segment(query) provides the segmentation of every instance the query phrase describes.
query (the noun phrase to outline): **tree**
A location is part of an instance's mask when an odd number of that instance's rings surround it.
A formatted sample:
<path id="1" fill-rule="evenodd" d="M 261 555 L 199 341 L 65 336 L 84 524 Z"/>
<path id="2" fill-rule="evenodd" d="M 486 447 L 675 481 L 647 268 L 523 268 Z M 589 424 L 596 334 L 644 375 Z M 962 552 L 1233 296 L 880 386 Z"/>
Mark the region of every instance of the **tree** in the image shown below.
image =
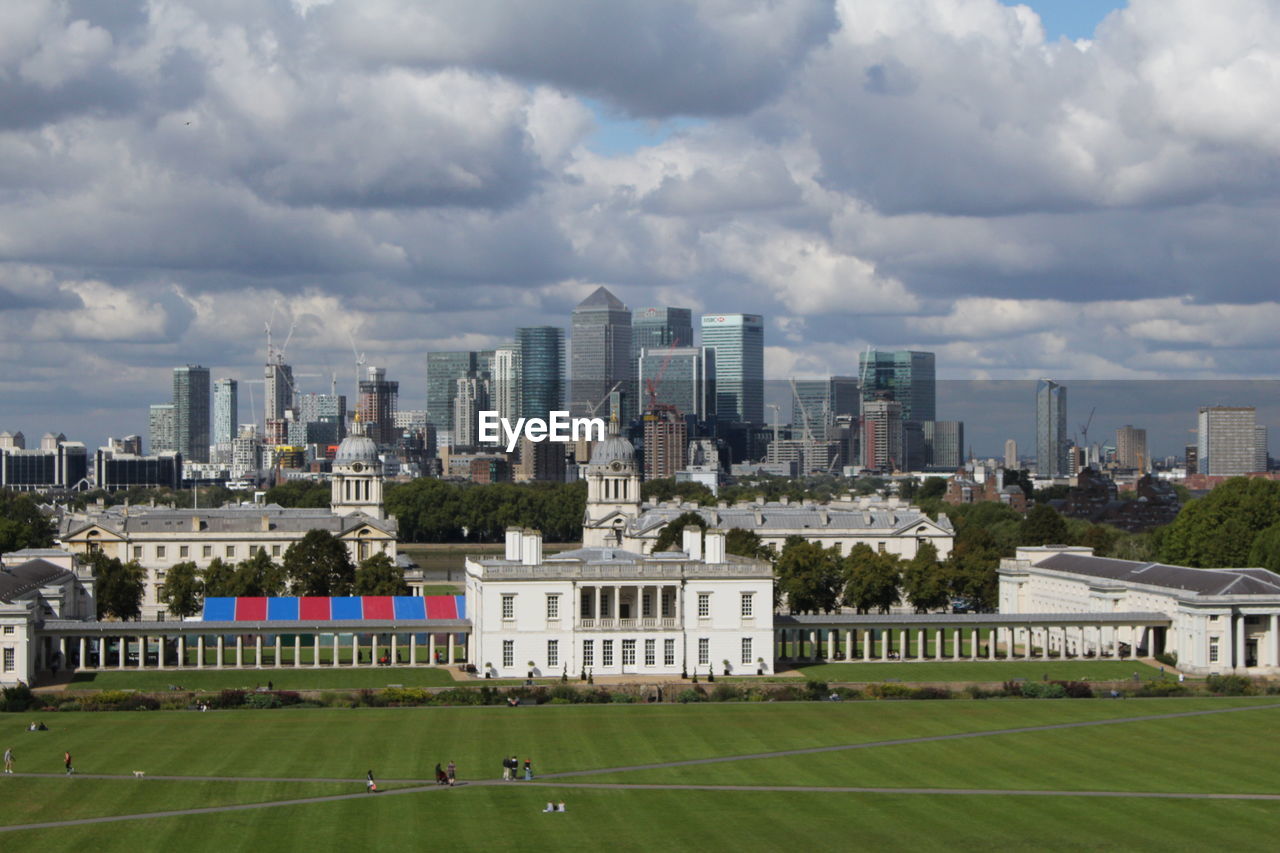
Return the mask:
<path id="1" fill-rule="evenodd" d="M 0 554 L 30 548 L 47 548 L 53 545 L 54 528 L 50 519 L 43 514 L 36 503 L 29 495 L 0 489 Z"/>
<path id="2" fill-rule="evenodd" d="M 1264 530 L 1280 522 L 1280 482 L 1240 477 L 1227 480 L 1205 496 L 1185 504 L 1177 517 L 1167 528 L 1161 544 L 1161 558 L 1168 563 L 1206 568 L 1240 566 L 1250 562 L 1249 558 L 1254 540 Z"/>
<path id="3" fill-rule="evenodd" d="M 170 613 L 180 618 L 193 616 L 200 612 L 203 599 L 203 584 L 196 562 L 185 561 L 176 564 L 167 571 L 165 581 L 158 591 L 158 597 L 167 607 Z"/>
<path id="4" fill-rule="evenodd" d="M 996 572 L 1002 553 L 994 537 L 987 530 L 966 527 L 962 535 L 957 536 L 950 555 L 947 560 L 947 572 L 952 594 L 957 598 L 963 599 L 974 609 L 980 611 L 993 611 L 998 603 L 999 584 Z"/>
<path id="5" fill-rule="evenodd" d="M 1252 543 L 1247 560 L 1247 566 L 1264 568 L 1274 571 L 1280 571 L 1280 523 L 1276 523 L 1257 534 Z"/>
<path id="6" fill-rule="evenodd" d="M 365 595 L 386 596 L 407 595 L 411 592 L 401 570 L 386 553 L 378 553 L 363 561 L 355 572 L 354 595 Z"/>
<path id="7" fill-rule="evenodd" d="M 937 549 L 932 543 L 926 542 L 919 547 L 915 557 L 905 563 L 902 569 L 902 589 L 917 613 L 923 613 L 947 606 L 950 602 L 951 595 L 949 579 L 938 559 Z"/>
<path id="8" fill-rule="evenodd" d="M 725 548 L 727 553 L 747 557 L 774 561 L 777 556 L 772 546 L 766 545 L 757 533 L 740 528 L 732 528 L 726 534 Z"/>
<path id="9" fill-rule="evenodd" d="M 234 583 L 235 569 L 220 558 L 214 558 L 201 572 L 201 579 L 205 597 L 224 597 L 234 595 Z"/>
<path id="10" fill-rule="evenodd" d="M 788 537 L 775 565 L 777 585 L 786 597 L 787 605 L 791 612 L 829 613 L 837 608 L 841 582 L 841 563 L 838 546 L 834 545 L 828 548 L 807 541 L 798 535 Z"/>
<path id="11" fill-rule="evenodd" d="M 110 616 L 123 621 L 140 618 L 146 571 L 135 560 L 124 564 L 117 558 L 108 558 L 102 551 L 95 551 L 90 558 L 94 578 L 98 619 Z"/>
<path id="12" fill-rule="evenodd" d="M 346 546 L 327 530 L 310 530 L 303 538 L 290 546 L 284 556 L 284 569 L 289 579 L 291 594 L 310 596 L 339 596 L 350 595 L 353 587 L 355 570 Z"/>
<path id="13" fill-rule="evenodd" d="M 1066 523 L 1058 512 L 1046 504 L 1039 504 L 1030 510 L 1022 524 L 1019 538 L 1022 545 L 1035 546 L 1059 544 L 1068 544 L 1069 535 Z"/>
<path id="14" fill-rule="evenodd" d="M 666 525 L 661 531 L 652 549 L 654 553 L 667 550 L 680 550 L 682 546 L 682 535 L 684 528 L 688 525 L 693 524 L 705 531 L 707 527 L 707 523 L 700 513 L 688 511 L 678 516 Z"/>
<path id="15" fill-rule="evenodd" d="M 900 601 L 901 567 L 898 556 L 885 553 L 877 553 L 864 543 L 856 544 L 844 559 L 842 564 L 843 600 L 846 605 L 854 607 L 858 613 L 869 613 L 874 611 L 885 613 Z"/>
<path id="16" fill-rule="evenodd" d="M 288 578 L 282 566 L 273 562 L 263 548 L 258 548 L 252 556 L 238 564 L 230 581 L 230 596 L 279 596 L 285 592 Z"/>
<path id="17" fill-rule="evenodd" d="M 642 485 L 641 490 L 642 500 L 650 502 L 663 502 L 678 498 L 701 505 L 716 504 L 717 498 L 705 484 L 693 482 L 677 482 L 672 478 L 659 478 L 645 481 Z"/>
<path id="18" fill-rule="evenodd" d="M 267 503 L 274 503 L 283 507 L 300 508 L 329 508 L 331 498 L 330 485 L 324 482 L 312 480 L 289 480 L 266 491 L 265 499 Z"/>

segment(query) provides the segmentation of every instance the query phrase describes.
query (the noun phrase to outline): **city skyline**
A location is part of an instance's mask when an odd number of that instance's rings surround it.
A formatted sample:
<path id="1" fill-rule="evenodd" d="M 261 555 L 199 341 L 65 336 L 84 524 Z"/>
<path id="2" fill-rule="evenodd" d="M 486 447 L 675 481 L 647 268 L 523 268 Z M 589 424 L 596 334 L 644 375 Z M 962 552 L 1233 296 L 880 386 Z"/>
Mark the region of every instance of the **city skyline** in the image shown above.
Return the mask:
<path id="1" fill-rule="evenodd" d="M 1254 59 L 1280 54 L 1280 8 L 1237 0 L 1216 4 L 1150 0 L 1105 4 L 860 0 L 843 5 L 789 0 L 728 20 L 700 13 L 696 4 L 615 4 L 581 28 L 554 28 L 573 8 L 550 3 L 486 29 L 463 7 L 407 12 L 392 3 L 365 6 L 357 40 L 342 37 L 356 12 L 333 4 L 264 4 L 219 19 L 203 7 L 74 3 L 15 27 L 0 79 L 10 110 L 0 138 L 14 154 L 1 181 L 11 192 L 0 210 L 0 326 L 10 371 L 0 384 L 0 419 L 10 430 L 142 432 L 138 418 L 174 366 L 190 360 L 240 382 L 241 409 L 263 411 L 261 320 L 272 316 L 298 373 L 299 391 L 326 391 L 332 374 L 354 402 L 354 346 L 401 381 L 405 401 L 426 396 L 418 368 L 428 351 L 492 350 L 518 326 L 558 325 L 577 302 L 602 285 L 626 304 L 761 314 L 766 318 L 765 377 L 844 375 L 867 346 L 937 352 L 940 380 L 1273 378 L 1276 263 L 1272 112 L 1248 69 Z M 676 52 L 619 49 L 624 43 L 665 44 L 680 31 Z M 181 75 L 155 66 L 153 56 L 188 56 Z M 449 51 L 411 34 L 454 31 Z"/>

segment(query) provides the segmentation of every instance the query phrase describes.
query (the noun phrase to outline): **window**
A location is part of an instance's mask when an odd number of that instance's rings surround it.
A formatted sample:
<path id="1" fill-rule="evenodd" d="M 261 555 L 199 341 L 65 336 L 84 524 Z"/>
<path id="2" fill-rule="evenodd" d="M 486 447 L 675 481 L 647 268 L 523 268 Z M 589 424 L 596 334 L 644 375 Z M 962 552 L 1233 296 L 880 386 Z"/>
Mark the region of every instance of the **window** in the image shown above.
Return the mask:
<path id="1" fill-rule="evenodd" d="M 644 665 L 649 667 L 656 665 L 656 640 L 652 639 L 646 639 L 644 646 Z"/>
<path id="2" fill-rule="evenodd" d="M 675 639 L 664 639 L 664 665 L 672 668 L 675 664 Z"/>
<path id="3" fill-rule="evenodd" d="M 697 601 L 698 613 L 698 618 L 706 618 L 710 616 L 710 593 L 699 593 Z"/>
<path id="4" fill-rule="evenodd" d="M 559 667 L 558 640 L 547 640 L 547 664 L 548 668 Z"/>
<path id="5" fill-rule="evenodd" d="M 190 557 L 190 546 L 186 545 L 180 545 L 179 548 L 179 557 L 184 559 Z"/>
<path id="6" fill-rule="evenodd" d="M 582 650 L 582 664 L 584 669 L 589 668 L 594 666 L 594 640 L 584 640 Z"/>
<path id="7" fill-rule="evenodd" d="M 604 640 L 601 642 L 602 650 L 602 667 L 613 667 L 613 640 Z"/>
<path id="8" fill-rule="evenodd" d="M 5 625 L 3 628 L 3 634 L 15 634 L 15 626 L 11 625 Z"/>
<path id="9" fill-rule="evenodd" d="M 203 545 L 202 548 L 202 558 L 211 558 L 212 556 L 213 549 L 211 545 Z"/>
<path id="10" fill-rule="evenodd" d="M 705 665 L 709 664 L 709 638 L 698 638 L 698 664 Z"/>
<path id="11" fill-rule="evenodd" d="M 273 544 L 271 547 L 271 552 L 272 556 L 277 557 L 281 556 L 281 545 L 277 544 Z"/>
<path id="12" fill-rule="evenodd" d="M 1219 639 L 1215 637 L 1210 639 L 1209 644 L 1209 663 L 1217 663 L 1219 660 Z"/>
<path id="13" fill-rule="evenodd" d="M 753 603 L 754 593 L 741 593 L 741 617 L 745 619 L 753 617 Z"/>
<path id="14" fill-rule="evenodd" d="M 236 553 L 236 547 L 233 545 L 227 545 L 225 548 L 225 556 L 228 558 L 234 558 Z"/>
<path id="15" fill-rule="evenodd" d="M 163 570 L 157 570 L 155 573 L 157 581 L 163 581 L 167 573 Z"/>
<path id="16" fill-rule="evenodd" d="M 510 668 L 514 666 L 514 641 L 510 640 L 504 640 L 502 647 L 502 666 L 505 668 Z"/>
<path id="17" fill-rule="evenodd" d="M 15 650 L 12 648 L 5 648 L 3 654 L 3 670 L 6 672 L 12 672 L 15 668 Z"/>
<path id="18" fill-rule="evenodd" d="M 885 553 L 886 549 L 886 544 L 883 540 L 877 543 L 877 551 L 880 553 Z"/>
<path id="19" fill-rule="evenodd" d="M 636 641 L 632 639 L 621 640 L 622 648 L 622 666 L 634 666 L 636 655 Z"/>
<path id="20" fill-rule="evenodd" d="M 504 620 L 514 620 L 514 604 L 515 594 L 503 594 L 501 600 L 501 618 Z"/>
<path id="21" fill-rule="evenodd" d="M 651 593 L 646 592 L 642 595 L 641 604 L 642 612 L 641 614 L 642 618 L 649 618 L 653 616 L 653 599 Z"/>
<path id="22" fill-rule="evenodd" d="M 546 598 L 546 618 L 549 620 L 559 620 L 559 602 L 560 596 L 557 594 L 548 594 Z"/>
<path id="23" fill-rule="evenodd" d="M 167 548 L 163 545 L 156 545 L 156 556 L 157 560 L 166 558 L 166 554 Z"/>
<path id="24" fill-rule="evenodd" d="M 143 550 L 142 546 L 133 546 L 132 553 L 133 551 L 133 559 L 138 560 L 142 559 Z"/>
<path id="25" fill-rule="evenodd" d="M 593 605 L 593 601 L 588 591 L 583 590 L 581 594 L 580 603 L 580 618 L 589 619 L 594 617 Z"/>
<path id="26" fill-rule="evenodd" d="M 753 662 L 752 651 L 752 638 L 748 637 L 744 637 L 741 641 L 741 663 L 745 664 L 749 664 Z"/>
<path id="27" fill-rule="evenodd" d="M 162 610 L 157 610 L 156 621 L 166 621 L 166 611 Z"/>

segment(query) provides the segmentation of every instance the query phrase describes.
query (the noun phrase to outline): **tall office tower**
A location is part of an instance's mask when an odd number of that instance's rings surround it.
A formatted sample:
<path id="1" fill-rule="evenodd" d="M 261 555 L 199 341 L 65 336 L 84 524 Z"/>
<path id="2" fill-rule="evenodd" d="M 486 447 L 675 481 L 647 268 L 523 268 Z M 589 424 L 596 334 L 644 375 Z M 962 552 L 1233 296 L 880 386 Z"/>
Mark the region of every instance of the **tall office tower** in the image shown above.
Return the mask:
<path id="1" fill-rule="evenodd" d="M 254 475 L 261 468 L 262 458 L 262 443 L 255 430 L 253 425 L 242 425 L 240 431 L 232 441 L 232 459 L 230 469 L 231 477 L 240 478 Z"/>
<path id="2" fill-rule="evenodd" d="M 1198 445 L 1194 444 L 1190 444 L 1184 446 L 1184 465 L 1186 474 L 1191 475 L 1199 472 L 1198 465 Z"/>
<path id="3" fill-rule="evenodd" d="M 394 416 L 398 406 L 399 381 L 387 381 L 385 368 L 368 366 L 367 378 L 359 383 L 358 412 L 367 436 L 371 438 L 380 446 L 394 446 L 397 437 L 394 422 Z"/>
<path id="4" fill-rule="evenodd" d="M 686 420 L 677 413 L 669 409 L 646 411 L 643 417 L 644 475 L 646 480 L 662 478 L 673 478 L 677 472 L 686 466 L 688 440 Z"/>
<path id="5" fill-rule="evenodd" d="M 750 314 L 710 314 L 701 316 L 702 346 L 715 350 L 717 418 L 722 421 L 764 424 L 764 332 L 762 316 Z"/>
<path id="6" fill-rule="evenodd" d="M 669 347 L 654 350 L 644 349 L 638 358 L 639 384 L 643 410 L 648 412 L 655 401 L 658 405 L 673 406 L 680 415 L 691 415 L 698 421 L 705 421 L 715 416 L 715 353 L 707 347 Z M 650 399 L 650 387 L 654 393 L 654 399 Z"/>
<path id="7" fill-rule="evenodd" d="M 436 426 L 438 431 L 451 431 L 453 423 L 453 405 L 457 390 L 457 380 L 477 375 L 476 353 L 472 351 L 444 351 L 427 353 L 427 389 L 426 408 L 428 422 Z"/>
<path id="8" fill-rule="evenodd" d="M 498 348 L 494 351 L 493 366 L 491 381 L 491 403 L 500 416 L 514 423 L 521 415 L 522 406 L 520 401 L 521 379 L 520 351 L 517 345 L 511 344 Z"/>
<path id="9" fill-rule="evenodd" d="M 1198 473 L 1214 476 L 1237 476 L 1256 471 L 1257 458 L 1256 449 L 1256 413 L 1254 407 L 1211 406 L 1198 409 L 1198 434 L 1197 439 Z"/>
<path id="10" fill-rule="evenodd" d="M 906 467 L 905 450 L 905 436 L 902 412 L 904 407 L 900 402 L 884 399 L 863 401 L 861 440 L 862 463 L 864 467 L 884 471 L 899 470 Z"/>
<path id="11" fill-rule="evenodd" d="M 1049 379 L 1042 379 L 1037 382 L 1036 393 L 1036 442 L 1037 476 L 1041 478 L 1060 478 L 1068 475 L 1068 448 L 1071 444 L 1067 431 L 1067 388 Z"/>
<path id="12" fill-rule="evenodd" d="M 172 403 L 166 404 L 152 404 L 149 409 L 148 430 L 148 443 L 151 455 L 176 451 L 176 437 L 174 424 L 175 416 L 174 407 Z"/>
<path id="13" fill-rule="evenodd" d="M 792 420 L 793 436 L 801 436 L 807 419 L 811 437 L 815 440 L 827 440 L 836 422 L 836 418 L 841 415 L 855 416 L 860 412 L 858 380 L 854 377 L 835 376 L 822 379 L 793 381 L 792 408 Z"/>
<path id="14" fill-rule="evenodd" d="M 285 419 L 287 411 L 294 407 L 294 382 L 291 366 L 278 360 L 267 362 L 264 368 L 264 402 L 265 408 L 264 421 Z"/>
<path id="15" fill-rule="evenodd" d="M 638 358 L 643 350 L 653 351 L 674 347 L 692 347 L 693 343 L 692 313 L 690 309 L 666 307 L 638 309 L 633 315 L 632 324 L 632 346 L 633 358 Z"/>
<path id="16" fill-rule="evenodd" d="M 519 349 L 521 416 L 546 418 L 551 411 L 561 411 L 565 409 L 565 341 L 563 328 L 549 326 L 516 328 L 516 344 Z"/>
<path id="17" fill-rule="evenodd" d="M 863 401 L 887 397 L 902 404 L 903 419 L 921 422 L 936 420 L 936 373 L 934 353 L 917 351 L 882 351 L 870 350 L 859 355 L 859 374 L 862 384 L 862 397 Z"/>
<path id="18" fill-rule="evenodd" d="M 212 440 L 215 445 L 229 444 L 235 438 L 238 424 L 238 384 L 235 379 L 221 378 L 213 383 L 213 431 Z"/>
<path id="19" fill-rule="evenodd" d="M 514 469 L 514 477 L 517 482 L 541 481 L 548 482 L 564 482 L 566 471 L 566 445 L 550 441 L 534 442 L 522 435 L 517 445 L 518 461 Z"/>
<path id="20" fill-rule="evenodd" d="M 303 393 L 296 396 L 295 400 L 298 416 L 297 420 L 303 427 L 306 444 L 337 444 L 345 437 L 347 408 L 345 395 L 316 393 Z"/>
<path id="21" fill-rule="evenodd" d="M 210 441 L 210 369 L 196 365 L 187 365 L 173 369 L 173 385 L 174 429 L 176 448 L 187 462 L 208 462 Z"/>
<path id="22" fill-rule="evenodd" d="M 1116 431 L 1116 449 L 1115 458 L 1118 465 L 1123 468 L 1130 468 L 1146 470 L 1150 468 L 1150 459 L 1147 448 L 1147 430 L 1126 425 Z"/>
<path id="23" fill-rule="evenodd" d="M 1019 468 L 1018 450 L 1016 441 L 1011 438 L 1006 440 L 1004 447 L 1004 466 L 1006 469 L 1015 470 Z"/>
<path id="24" fill-rule="evenodd" d="M 452 428 L 453 447 L 472 447 L 478 445 L 478 417 L 480 411 L 490 409 L 490 381 L 472 376 L 458 379 L 455 386 L 454 421 Z"/>
<path id="25" fill-rule="evenodd" d="M 632 356 L 632 316 L 630 310 L 606 288 L 599 287 L 572 311 L 571 330 L 570 409 L 572 416 L 606 416 L 611 413 L 603 405 L 615 387 L 622 393 L 622 410 L 619 415 L 621 421 L 626 424 L 636 411 L 634 368 Z"/>
<path id="26" fill-rule="evenodd" d="M 924 465 L 928 468 L 955 470 L 964 465 L 964 423 L 960 421 L 926 421 L 921 426 L 924 445 Z"/>
<path id="27" fill-rule="evenodd" d="M 1264 425 L 1255 425 L 1255 466 L 1253 470 L 1259 472 L 1266 472 L 1269 468 L 1269 461 L 1267 427 Z"/>

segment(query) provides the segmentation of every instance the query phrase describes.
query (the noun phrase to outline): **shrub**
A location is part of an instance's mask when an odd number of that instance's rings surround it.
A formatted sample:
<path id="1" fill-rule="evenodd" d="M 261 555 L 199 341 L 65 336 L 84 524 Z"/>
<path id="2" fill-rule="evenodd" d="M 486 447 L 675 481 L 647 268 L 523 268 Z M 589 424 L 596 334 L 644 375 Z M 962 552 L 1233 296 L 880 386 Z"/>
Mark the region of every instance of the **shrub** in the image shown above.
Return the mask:
<path id="1" fill-rule="evenodd" d="M 371 707 L 385 707 L 388 703 L 380 691 L 375 690 L 368 688 L 363 688 L 358 691 L 355 696 L 356 700 L 358 706 Z"/>
<path id="2" fill-rule="evenodd" d="M 711 700 L 718 702 L 734 701 L 741 698 L 741 691 L 735 686 L 731 684 L 719 683 L 714 689 L 711 694 Z"/>
<path id="3" fill-rule="evenodd" d="M 1163 652 L 1153 655 L 1154 659 L 1163 664 L 1168 666 L 1175 667 L 1177 666 L 1178 657 L 1176 651 L 1171 652 Z"/>
<path id="4" fill-rule="evenodd" d="M 808 680 L 805 685 L 805 698 L 811 701 L 818 701 L 827 699 L 830 695 L 827 681 Z"/>
<path id="5" fill-rule="evenodd" d="M 302 704 L 303 700 L 300 694 L 294 691 L 276 691 L 275 694 L 283 706 L 289 706 Z"/>
<path id="6" fill-rule="evenodd" d="M 261 693 L 255 692 L 246 696 L 242 707 L 253 709 L 271 709 L 281 707 L 281 701 L 272 693 Z"/>
<path id="7" fill-rule="evenodd" d="M 973 699 L 982 699 L 997 698 L 1005 695 L 1003 691 L 999 690 L 989 690 L 975 684 L 970 684 L 965 688 L 965 692 Z"/>
<path id="8" fill-rule="evenodd" d="M 615 704 L 631 704 L 636 702 L 636 697 L 630 693 L 620 692 L 615 692 L 611 694 L 611 702 Z"/>
<path id="9" fill-rule="evenodd" d="M 950 699 L 952 695 L 949 690 L 940 687 L 932 686 L 924 686 L 915 690 L 911 696 L 912 699 L 927 700 Z"/>
<path id="10" fill-rule="evenodd" d="M 581 696 L 581 701 L 590 704 L 609 704 L 612 700 L 612 696 L 607 690 L 601 688 L 584 692 Z"/>
<path id="11" fill-rule="evenodd" d="M 1238 675 L 1211 675 L 1206 680 L 1207 687 L 1210 692 L 1217 695 L 1237 696 L 1252 695 L 1256 692 L 1256 686 L 1252 680 L 1244 676 Z"/>
<path id="12" fill-rule="evenodd" d="M 1188 695 L 1190 691 L 1185 684 L 1169 680 L 1154 680 L 1143 683 L 1136 691 L 1135 695 L 1141 697 L 1163 697 Z"/>
<path id="13" fill-rule="evenodd" d="M 866 689 L 866 695 L 875 699 L 910 699 L 914 691 L 906 685 L 895 683 L 878 683 L 869 685 Z"/>
<path id="14" fill-rule="evenodd" d="M 766 695 L 769 701 L 796 701 L 803 698 L 802 694 L 799 688 L 793 685 L 787 684 L 769 690 Z"/>
<path id="15" fill-rule="evenodd" d="M 1001 692 L 1003 696 L 1015 697 L 1019 697 L 1024 695 L 1025 682 L 1013 681 L 1007 681 L 1003 683 Z"/>
<path id="16" fill-rule="evenodd" d="M 241 707 L 245 701 L 246 694 L 245 690 L 223 689 L 214 700 L 208 703 L 212 707 L 225 709 Z"/>
<path id="17" fill-rule="evenodd" d="M 435 694 L 435 703 L 441 705 L 478 705 L 485 704 L 484 697 L 481 692 L 471 688 L 461 687 L 447 689 Z"/>
<path id="18" fill-rule="evenodd" d="M 573 687 L 563 683 L 554 685 L 547 692 L 550 702 L 558 704 L 575 703 L 582 701 L 577 690 Z"/>
<path id="19" fill-rule="evenodd" d="M 1069 698 L 1094 698 L 1094 692 L 1089 684 L 1085 682 L 1073 681 L 1058 681 L 1053 683 L 1061 686 L 1065 690 L 1065 695 Z"/>
<path id="20" fill-rule="evenodd" d="M 389 706 L 417 706 L 424 705 L 430 702 L 430 696 L 426 691 L 420 688 L 388 687 L 382 691 L 382 701 Z"/>
<path id="21" fill-rule="evenodd" d="M 24 683 L 0 690 L 0 711 L 9 712 L 21 712 L 27 710 L 36 704 L 36 698 L 28 685 Z"/>
<path id="22" fill-rule="evenodd" d="M 706 692 L 701 688 L 689 688 L 682 691 L 677 698 L 680 703 L 702 702 L 706 700 Z"/>
<path id="23" fill-rule="evenodd" d="M 861 692 L 854 688 L 846 687 L 836 687 L 833 691 L 835 694 L 846 700 L 855 700 L 863 698 Z"/>

